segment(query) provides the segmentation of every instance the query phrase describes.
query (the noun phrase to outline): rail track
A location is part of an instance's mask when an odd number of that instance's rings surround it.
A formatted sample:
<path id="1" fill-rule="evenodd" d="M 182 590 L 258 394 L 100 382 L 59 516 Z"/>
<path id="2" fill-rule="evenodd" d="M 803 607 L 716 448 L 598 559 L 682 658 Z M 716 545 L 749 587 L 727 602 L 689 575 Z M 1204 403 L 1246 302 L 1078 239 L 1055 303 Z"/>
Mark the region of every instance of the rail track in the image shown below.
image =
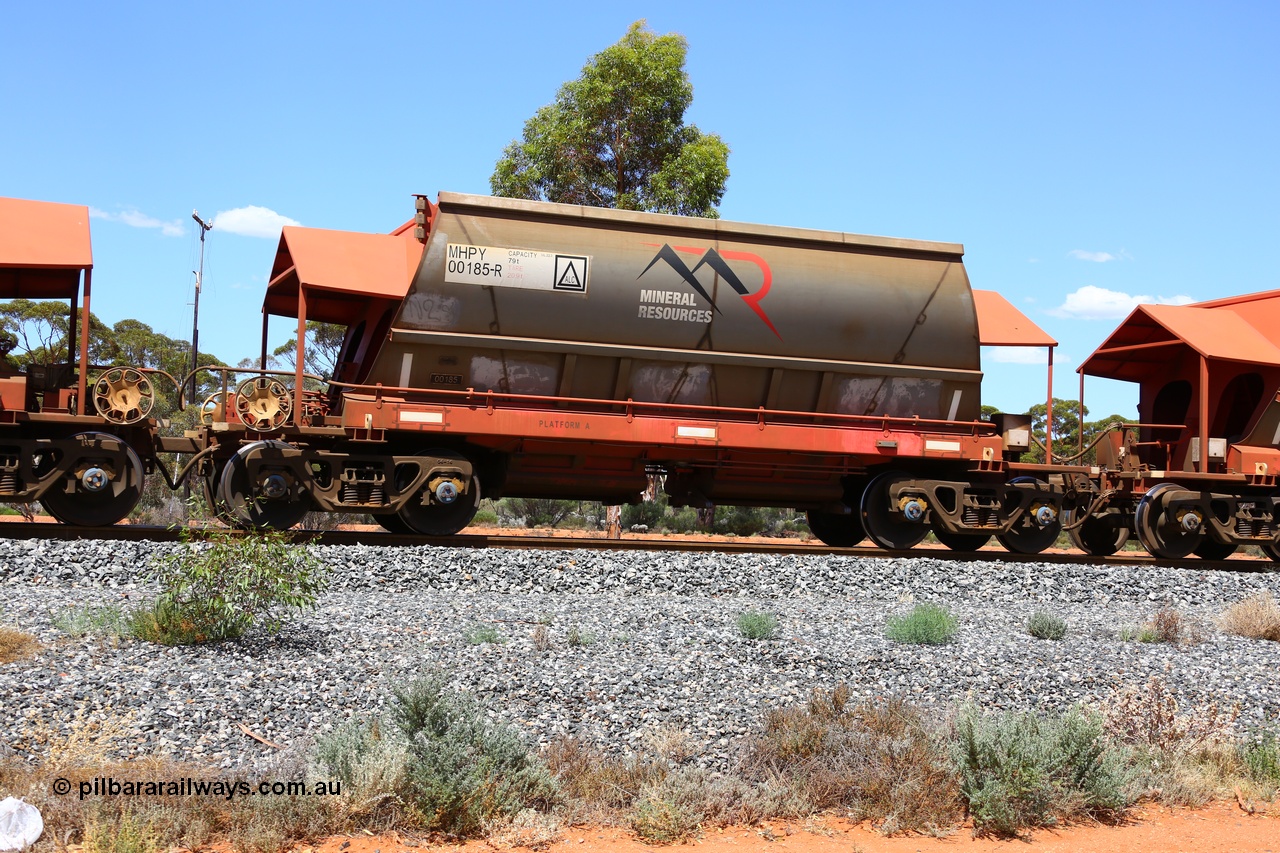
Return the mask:
<path id="1" fill-rule="evenodd" d="M 836 548 L 814 541 L 775 542 L 692 539 L 661 535 L 630 534 L 626 539 L 474 533 L 442 537 L 396 534 L 378 530 L 318 530 L 298 529 L 289 532 L 297 541 L 328 545 L 407 546 L 429 546 L 481 549 L 556 549 L 749 553 L 780 555 L 836 555 L 879 558 L 924 558 L 958 562 L 987 561 L 991 562 L 1152 566 L 1255 573 L 1280 571 L 1280 566 L 1265 558 L 1238 556 L 1224 560 L 1189 559 L 1177 560 L 1158 559 L 1142 552 L 1121 552 L 1106 558 L 1051 550 L 1029 556 L 994 548 L 962 553 L 942 547 L 920 547 L 907 551 L 892 551 L 874 547 Z M 69 525 L 15 522 L 0 524 L 0 539 L 143 541 L 178 542 L 183 534 L 181 528 L 139 525 L 118 525 L 103 527 L 74 527 Z M 197 538 L 229 531 L 220 527 L 188 527 L 187 535 Z"/>

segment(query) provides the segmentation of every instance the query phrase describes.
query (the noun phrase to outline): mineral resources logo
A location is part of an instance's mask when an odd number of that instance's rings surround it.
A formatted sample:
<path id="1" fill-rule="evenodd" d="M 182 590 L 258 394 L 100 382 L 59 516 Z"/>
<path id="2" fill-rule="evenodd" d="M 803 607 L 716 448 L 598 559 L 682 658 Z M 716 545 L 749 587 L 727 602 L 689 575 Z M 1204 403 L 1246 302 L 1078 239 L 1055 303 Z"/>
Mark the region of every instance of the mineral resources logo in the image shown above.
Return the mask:
<path id="1" fill-rule="evenodd" d="M 656 264 L 663 262 L 678 274 L 682 280 L 709 304 L 715 313 L 722 313 L 696 274 L 704 265 L 724 279 L 743 301 L 778 338 L 783 339 L 760 304 L 769 291 L 772 281 L 771 269 L 763 259 L 753 253 L 707 248 L 662 244 L 658 251 L 637 279 L 641 278 Z M 658 319 L 674 319 L 705 323 L 711 321 L 711 312 L 694 308 L 669 308 L 664 304 L 641 304 L 639 316 Z M 696 306 L 692 294 L 683 294 L 678 292 L 641 290 L 641 303 L 673 303 Z M 730 265 L 730 261 L 752 263 L 762 272 L 762 285 L 753 294 Z M 680 253 L 699 256 L 695 265 L 690 269 Z"/>

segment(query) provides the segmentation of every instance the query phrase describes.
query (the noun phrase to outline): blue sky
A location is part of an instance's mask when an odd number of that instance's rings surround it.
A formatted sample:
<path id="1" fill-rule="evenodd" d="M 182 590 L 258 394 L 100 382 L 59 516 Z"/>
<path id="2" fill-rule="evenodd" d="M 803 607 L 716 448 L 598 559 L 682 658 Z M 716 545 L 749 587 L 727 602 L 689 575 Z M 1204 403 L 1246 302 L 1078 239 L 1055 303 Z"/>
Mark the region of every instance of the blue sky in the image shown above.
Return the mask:
<path id="1" fill-rule="evenodd" d="M 281 223 L 383 232 L 412 217 L 412 193 L 486 192 L 495 160 L 529 116 L 635 20 L 687 36 L 695 99 L 687 119 L 729 142 L 731 174 L 720 213 L 727 219 L 964 243 L 973 286 L 1000 291 L 1061 342 L 1054 385 L 1060 396 L 1076 396 L 1075 370 L 1137 300 L 1197 300 L 1280 287 L 1272 255 L 1280 222 L 1277 141 L 1280 137 L 1280 5 L 1272 3 L 592 3 L 253 3 L 189 4 L 9 3 L 2 5 L 6 47 L 0 53 L 0 195 L 84 204 L 94 209 L 94 312 L 108 322 L 133 316 L 174 337 L 189 338 L 198 242 L 191 209 L 218 220 L 209 240 L 201 308 L 201 348 L 232 362 L 257 353 L 261 302 Z M 1018 412 L 1043 399 L 1044 365 L 997 362 L 1008 353 L 985 351 L 985 402 Z M 1089 380 L 1086 402 L 1093 416 L 1136 413 L 1133 386 Z M 275 320 L 272 345 L 290 336 L 286 321 Z"/>

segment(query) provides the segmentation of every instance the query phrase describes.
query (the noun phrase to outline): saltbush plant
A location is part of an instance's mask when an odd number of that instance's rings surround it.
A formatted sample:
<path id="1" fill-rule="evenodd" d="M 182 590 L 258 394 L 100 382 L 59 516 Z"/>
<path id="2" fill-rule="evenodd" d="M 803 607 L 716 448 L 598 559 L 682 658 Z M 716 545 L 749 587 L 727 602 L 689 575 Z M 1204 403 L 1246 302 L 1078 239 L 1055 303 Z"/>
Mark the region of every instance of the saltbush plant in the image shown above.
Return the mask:
<path id="1" fill-rule="evenodd" d="M 1253 783 L 1274 796 L 1280 786 L 1280 737 L 1274 727 L 1253 732 L 1239 743 L 1238 750 L 1239 757 L 1247 775 Z"/>
<path id="2" fill-rule="evenodd" d="M 742 636 L 749 640 L 769 640 L 775 638 L 778 627 L 778 619 L 773 614 L 757 611 L 744 611 L 737 616 L 737 627 Z"/>
<path id="3" fill-rule="evenodd" d="M 1067 624 L 1062 618 L 1043 610 L 1036 610 L 1028 619 L 1026 627 L 1029 634 L 1036 638 L 1056 641 L 1064 638 L 1067 632 Z"/>
<path id="4" fill-rule="evenodd" d="M 152 606 L 135 611 L 128 616 L 130 631 L 141 639 L 167 644 L 187 644 L 236 639 L 255 626 L 269 633 L 278 632 L 287 616 L 311 610 L 328 583 L 328 570 L 305 548 L 294 544 L 281 532 L 253 532 L 238 534 L 227 532 L 213 535 L 207 542 L 184 541 L 182 545 L 154 559 L 149 567 L 149 576 L 158 583 L 162 591 Z"/>
<path id="5" fill-rule="evenodd" d="M 508 819 L 531 807 L 545 812 L 557 795 L 551 775 L 510 726 L 489 721 L 483 707 L 470 696 L 450 689 L 439 676 L 429 676 L 394 691 L 388 718 L 358 720 L 342 727 L 316 744 L 315 761 L 320 773 L 342 781 L 350 790 L 348 801 L 367 814 L 376 814 L 381 825 L 407 824 L 459 837 L 475 837 L 499 819 Z"/>
<path id="6" fill-rule="evenodd" d="M 885 632 L 889 638 L 900 643 L 937 645 L 950 642 L 956 635 L 958 628 L 958 621 L 945 607 L 929 604 L 917 605 L 909 614 L 889 618 L 887 622 Z"/>
<path id="7" fill-rule="evenodd" d="M 1076 707 L 1057 717 L 1043 717 L 1030 713 L 1006 712 L 985 716 L 975 705 L 965 704 L 956 717 L 951 749 L 962 792 L 977 832 L 1007 837 L 1016 836 L 1025 829 L 1055 825 L 1082 818 L 1103 820 L 1119 818 L 1132 804 L 1131 782 L 1133 777 L 1125 752 L 1105 737 L 1102 716 Z"/>

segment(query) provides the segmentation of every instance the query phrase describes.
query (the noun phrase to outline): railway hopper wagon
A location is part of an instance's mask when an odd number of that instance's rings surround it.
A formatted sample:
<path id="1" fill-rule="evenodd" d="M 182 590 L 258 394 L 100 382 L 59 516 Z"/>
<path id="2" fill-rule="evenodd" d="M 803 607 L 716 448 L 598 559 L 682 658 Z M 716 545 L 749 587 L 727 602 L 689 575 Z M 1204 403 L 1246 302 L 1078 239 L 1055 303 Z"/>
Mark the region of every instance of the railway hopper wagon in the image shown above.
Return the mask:
<path id="1" fill-rule="evenodd" d="M 958 245 L 441 193 L 437 203 L 420 196 L 417 219 L 392 235 L 357 235 L 285 227 L 265 305 L 266 313 L 346 324 L 347 338 L 324 403 L 270 436 L 235 421 L 211 424 L 215 492 L 232 514 L 249 523 L 290 521 L 314 503 L 326 510 L 371 512 L 389 528 L 445 535 L 467 524 L 482 494 L 636 502 L 653 475 L 661 475 L 673 505 L 746 504 L 804 508 L 815 533 L 830 544 L 851 545 L 868 536 L 887 548 L 910 548 L 932 529 L 953 547 L 977 548 L 995 534 L 1015 550 L 1037 551 L 1057 537 L 1062 491 L 1016 460 L 1029 443 L 1026 418 L 981 422 L 978 313 Z"/>

